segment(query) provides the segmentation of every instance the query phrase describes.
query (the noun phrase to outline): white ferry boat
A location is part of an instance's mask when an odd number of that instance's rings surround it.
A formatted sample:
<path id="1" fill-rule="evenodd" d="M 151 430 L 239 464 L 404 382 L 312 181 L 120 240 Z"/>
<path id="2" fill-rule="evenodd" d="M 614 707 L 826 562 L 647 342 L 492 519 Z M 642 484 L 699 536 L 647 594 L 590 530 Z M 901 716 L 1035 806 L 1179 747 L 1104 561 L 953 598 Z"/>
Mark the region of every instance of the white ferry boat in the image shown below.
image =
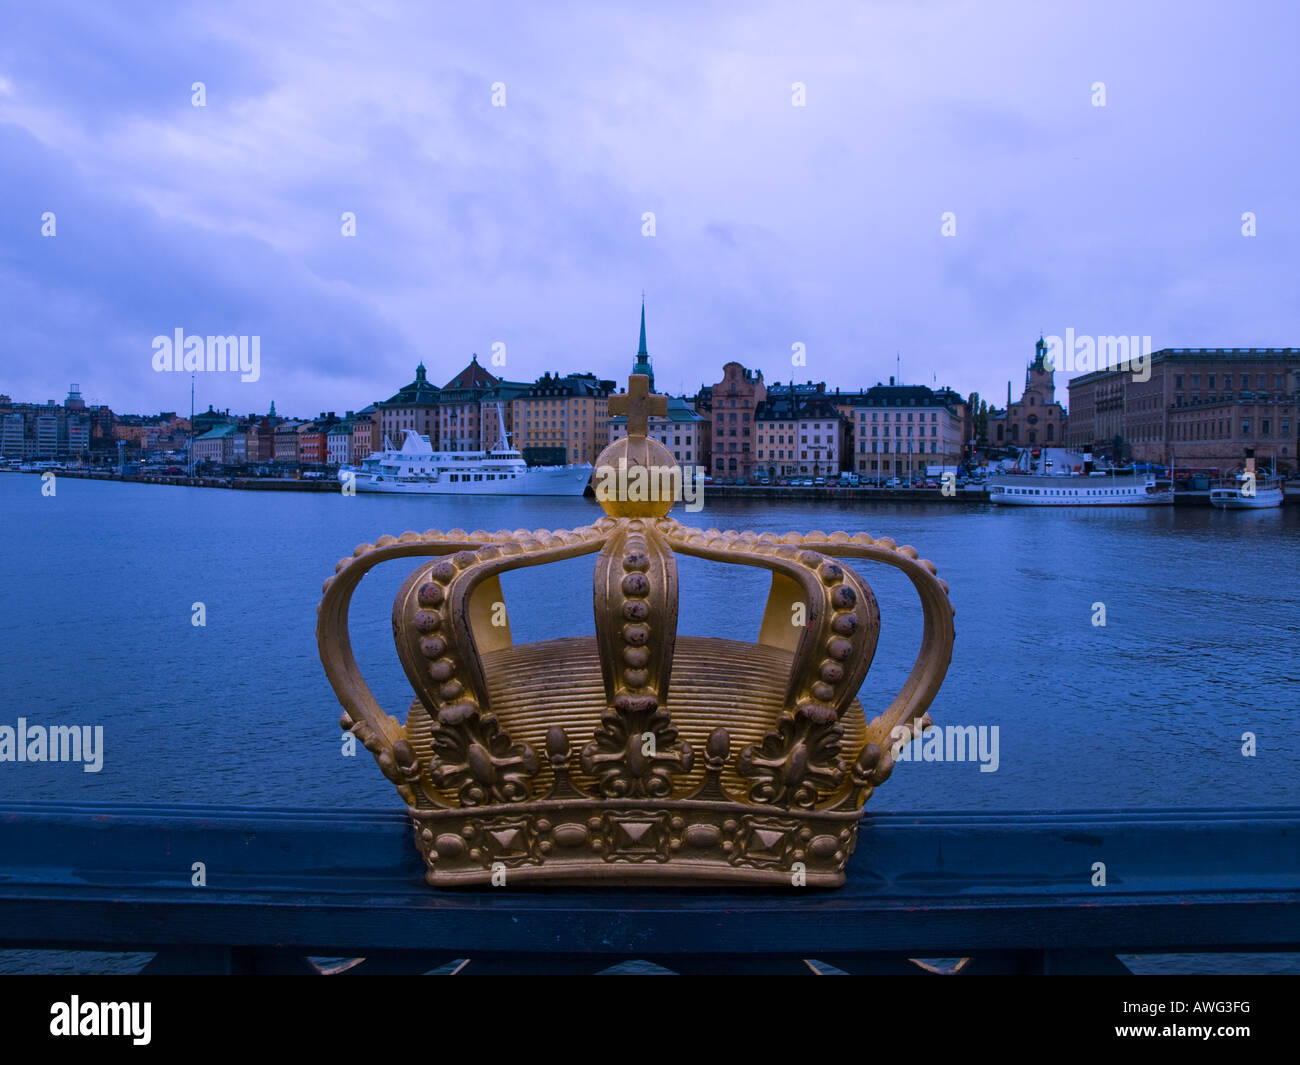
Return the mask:
<path id="1" fill-rule="evenodd" d="M 1129 474 L 1092 474 L 1073 476 L 1048 476 L 1014 475 L 991 478 L 989 485 L 989 502 L 1002 505 L 1035 506 L 1132 506 L 1171 505 L 1174 497 L 1172 483 L 1149 476 Z"/>
<path id="2" fill-rule="evenodd" d="M 1216 508 L 1233 510 L 1248 509 L 1266 509 L 1283 506 L 1284 490 L 1281 479 L 1270 475 L 1269 471 L 1265 470 L 1258 477 L 1251 471 L 1237 474 L 1233 484 L 1210 488 L 1210 504 Z"/>
<path id="3" fill-rule="evenodd" d="M 342 484 L 353 478 L 356 492 L 378 493 L 436 494 L 581 495 L 586 488 L 593 472 L 591 464 L 528 467 L 519 451 L 502 442 L 489 451 L 434 451 L 428 437 L 407 429 L 402 446 L 396 449 L 385 438 L 386 449 L 370 455 L 357 466 L 340 469 L 338 476 Z"/>

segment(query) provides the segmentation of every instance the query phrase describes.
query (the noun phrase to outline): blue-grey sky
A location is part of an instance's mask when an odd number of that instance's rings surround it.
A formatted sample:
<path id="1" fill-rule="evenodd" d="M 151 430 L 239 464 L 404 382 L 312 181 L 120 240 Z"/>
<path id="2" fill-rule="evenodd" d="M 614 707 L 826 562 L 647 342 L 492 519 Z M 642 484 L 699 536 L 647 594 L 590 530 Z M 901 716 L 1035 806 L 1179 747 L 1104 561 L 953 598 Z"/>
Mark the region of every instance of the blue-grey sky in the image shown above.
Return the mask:
<path id="1" fill-rule="evenodd" d="M 154 372 L 152 338 L 173 332 L 260 335 L 261 380 L 200 373 L 199 405 L 307 414 L 360 407 L 406 383 L 422 358 L 436 383 L 504 343 L 507 378 L 527 381 L 548 369 L 625 376 L 635 351 L 642 289 L 659 390 L 694 390 L 733 358 L 777 381 L 814 379 L 853 389 L 888 378 L 901 351 L 902 379 L 1004 399 L 1008 378 L 1019 388 L 1038 333 L 1151 335 L 1154 347 L 1297 345 L 1299 7 L 1286 2 L 654 4 L 203 3 L 68 3 L 8 4 L 0 18 L 0 389 L 22 400 L 62 399 L 69 382 L 118 411 L 188 410 L 189 375 Z M 344 211 L 356 213 L 356 237 L 341 235 Z M 207 106 L 192 106 L 192 83 L 204 82 Z M 1242 236 L 1243 213 L 1254 212 L 1257 236 Z M 804 344 L 807 366 L 791 366 L 793 344 Z M 43 213 L 55 213 L 55 236 L 42 236 Z M 955 215 L 955 236 L 941 235 L 945 211 Z"/>

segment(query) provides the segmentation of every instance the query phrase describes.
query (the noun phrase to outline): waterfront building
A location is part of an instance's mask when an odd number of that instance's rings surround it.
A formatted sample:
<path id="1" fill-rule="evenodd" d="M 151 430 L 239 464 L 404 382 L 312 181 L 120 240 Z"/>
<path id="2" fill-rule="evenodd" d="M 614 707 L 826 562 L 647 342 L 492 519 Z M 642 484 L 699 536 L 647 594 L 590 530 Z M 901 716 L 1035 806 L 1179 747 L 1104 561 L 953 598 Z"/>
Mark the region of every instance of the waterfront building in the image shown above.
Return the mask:
<path id="1" fill-rule="evenodd" d="M 195 438 L 193 444 L 193 459 L 196 464 L 206 463 L 216 466 L 242 465 L 247 461 L 246 444 L 246 433 L 237 424 L 231 423 L 217 424 L 205 433 Z"/>
<path id="2" fill-rule="evenodd" d="M 436 446 L 445 451 L 472 451 L 480 449 L 483 435 L 483 401 L 500 381 L 478 363 L 474 353 L 469 364 L 441 388 L 437 400 L 438 434 Z M 494 430 L 496 419 L 494 413 L 492 418 Z"/>
<path id="3" fill-rule="evenodd" d="M 0 397 L 0 453 L 6 458 L 29 459 L 78 459 L 88 457 L 91 451 L 93 422 L 102 408 L 88 408 L 81 395 L 77 384 L 72 384 L 63 405 L 50 398 L 45 404 L 13 403 L 9 396 Z"/>
<path id="4" fill-rule="evenodd" d="M 279 465 L 296 465 L 300 462 L 299 449 L 299 438 L 298 431 L 303 422 L 293 419 L 284 419 L 274 428 L 274 462 Z"/>
<path id="5" fill-rule="evenodd" d="M 755 415 L 758 405 L 766 399 L 767 393 L 761 370 L 750 370 L 733 360 L 724 365 L 722 380 L 711 387 L 711 427 L 710 438 L 713 476 L 720 478 L 754 478 L 757 467 L 755 448 Z"/>
<path id="6" fill-rule="evenodd" d="M 325 464 L 327 460 L 327 434 L 338 421 L 335 412 L 320 412 L 317 418 L 304 423 L 298 427 L 298 460 L 303 464 Z"/>
<path id="7" fill-rule="evenodd" d="M 923 476 L 929 466 L 956 466 L 962 461 L 969 424 L 968 405 L 957 393 L 948 388 L 936 389 L 918 385 L 897 385 L 891 376 L 889 385 L 879 384 L 860 393 L 835 397 L 837 403 L 848 403 L 852 412 L 852 469 L 863 476 L 876 479 L 887 479 L 895 476 L 906 479 Z"/>
<path id="8" fill-rule="evenodd" d="M 260 418 L 254 415 L 250 416 L 250 422 L 247 432 L 247 461 L 251 463 L 266 463 L 274 461 L 275 449 L 275 429 L 281 420 L 276 413 L 274 401 L 272 401 L 267 415 Z"/>
<path id="9" fill-rule="evenodd" d="M 25 420 L 21 413 L 10 411 L 0 416 L 0 457 L 9 458 L 25 458 Z"/>
<path id="10" fill-rule="evenodd" d="M 1226 462 L 1239 465 L 1246 446 L 1277 453 L 1279 469 L 1295 470 L 1299 429 L 1294 416 L 1280 413 L 1285 406 L 1293 409 L 1300 394 L 1300 348 L 1165 348 L 1150 354 L 1140 374 L 1129 368 L 1114 367 L 1078 376 L 1069 382 L 1070 409 L 1069 442 L 1074 451 L 1092 444 L 1097 452 L 1121 459 L 1185 466 L 1222 466 Z M 1268 438 L 1261 435 L 1265 420 L 1269 429 Z"/>
<path id="11" fill-rule="evenodd" d="M 533 383 L 523 395 L 512 402 L 515 445 L 529 465 L 555 465 L 593 463 L 608 441 L 608 398 L 614 388 L 613 381 L 599 379 L 591 373 L 560 375 L 547 372 Z"/>
<path id="12" fill-rule="evenodd" d="M 1300 394 L 1247 398 L 1239 395 L 1236 399 L 1178 407 L 1169 412 L 1170 452 L 1172 462 L 1181 468 L 1218 469 L 1223 476 L 1242 468 L 1247 449 L 1253 448 L 1259 464 L 1290 473 L 1295 472 L 1299 429 Z"/>
<path id="13" fill-rule="evenodd" d="M 354 458 L 352 446 L 355 416 L 354 411 L 346 411 L 344 418 L 334 423 L 326 432 L 325 462 L 328 466 L 336 467 L 353 464 Z"/>
<path id="14" fill-rule="evenodd" d="M 377 403 L 381 441 L 386 438 L 396 447 L 400 447 L 406 430 L 410 429 L 428 437 L 435 448 L 439 446 L 439 388 L 427 381 L 425 365 L 421 362 L 417 367 L 415 379 L 387 400 Z"/>
<path id="15" fill-rule="evenodd" d="M 703 438 L 707 421 L 686 397 L 668 397 L 666 416 L 648 416 L 646 436 L 659 442 L 672 454 L 679 466 L 701 466 L 708 469 Z M 652 394 L 655 390 L 653 367 L 646 344 L 645 309 L 643 300 L 641 312 L 640 342 L 631 373 L 649 376 L 649 389 Z M 607 443 L 627 435 L 627 417 L 623 415 L 609 417 Z"/>
<path id="16" fill-rule="evenodd" d="M 1065 408 L 1055 397 L 1054 366 L 1047 358 L 1048 345 L 1041 335 L 1035 346 L 1035 356 L 1027 367 L 1024 390 L 1019 401 L 1013 402 L 1011 381 L 1007 386 L 1007 407 L 1002 412 L 990 412 L 988 430 L 990 445 L 996 447 L 1064 447 L 1068 437 L 1068 420 Z"/>
<path id="17" fill-rule="evenodd" d="M 373 452 L 382 450 L 382 443 L 379 437 L 378 404 L 371 404 L 357 412 L 352 422 L 352 431 L 351 452 L 354 462 L 360 462 Z"/>
<path id="18" fill-rule="evenodd" d="M 698 454 L 697 464 L 709 471 L 714 469 L 712 458 L 712 387 L 703 384 L 694 397 L 687 397 L 687 404 L 698 413 L 702 419 L 697 428 Z"/>
<path id="19" fill-rule="evenodd" d="M 229 411 L 215 411 L 210 403 L 206 412 L 200 412 L 193 417 L 193 431 L 196 439 L 205 434 L 218 425 L 233 424 L 235 419 L 230 416 Z"/>
<path id="20" fill-rule="evenodd" d="M 769 390 L 767 398 L 757 406 L 755 413 L 755 456 L 758 474 L 773 477 L 796 475 L 837 477 L 848 454 L 849 422 L 826 394 L 822 384 L 811 394 L 801 394 L 794 386 L 780 391 L 775 383 Z"/>

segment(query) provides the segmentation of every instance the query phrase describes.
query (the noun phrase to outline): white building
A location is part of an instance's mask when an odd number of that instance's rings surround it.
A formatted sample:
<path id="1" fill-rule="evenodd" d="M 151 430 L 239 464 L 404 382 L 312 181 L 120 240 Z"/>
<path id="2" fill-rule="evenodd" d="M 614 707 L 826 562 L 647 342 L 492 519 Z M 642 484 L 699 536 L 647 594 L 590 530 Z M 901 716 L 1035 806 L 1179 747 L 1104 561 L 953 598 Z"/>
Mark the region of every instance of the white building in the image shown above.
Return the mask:
<path id="1" fill-rule="evenodd" d="M 769 391 L 766 399 L 757 406 L 755 416 L 755 473 L 776 477 L 799 475 L 837 477 L 847 454 L 848 422 L 824 393 L 803 394 Z"/>
<path id="2" fill-rule="evenodd" d="M 936 391 L 924 386 L 890 386 L 875 386 L 853 399 L 855 470 L 866 479 L 881 480 L 898 477 L 905 480 L 924 476 L 928 465 L 959 465 L 963 457 L 964 405 L 947 391 Z"/>

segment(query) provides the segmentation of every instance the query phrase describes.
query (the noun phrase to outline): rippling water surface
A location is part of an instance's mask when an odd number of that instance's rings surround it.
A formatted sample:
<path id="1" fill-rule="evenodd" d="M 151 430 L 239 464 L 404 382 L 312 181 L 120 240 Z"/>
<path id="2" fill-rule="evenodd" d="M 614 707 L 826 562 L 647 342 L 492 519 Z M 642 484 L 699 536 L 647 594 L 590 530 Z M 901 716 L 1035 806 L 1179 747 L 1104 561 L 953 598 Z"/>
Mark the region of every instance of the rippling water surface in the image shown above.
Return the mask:
<path id="1" fill-rule="evenodd" d="M 871 801 L 881 809 L 1049 808 L 1196 805 L 1223 807 L 1300 803 L 1300 509 L 1244 513 L 1165 508 L 1079 511 L 932 505 L 754 504 L 719 501 L 678 519 L 707 528 L 865 532 L 916 545 L 948 582 L 956 609 L 957 643 L 947 682 L 931 710 L 935 722 L 999 726 L 999 769 L 982 774 L 974 764 L 914 763 L 902 767 Z M 68 765 L 0 764 L 0 797 L 391 806 L 397 799 L 369 758 L 341 758 L 336 702 L 317 661 L 313 624 L 322 581 L 356 544 L 414 528 L 569 528 L 594 521 L 601 511 L 587 499 L 430 499 L 232 491 L 60 480 L 56 498 L 42 498 L 35 476 L 0 476 L 4 550 L 0 554 L 0 653 L 10 725 L 20 712 L 32 722 L 104 724 L 106 763 L 98 775 Z M 516 641 L 591 631 L 591 558 L 506 575 L 504 585 Z M 681 559 L 681 631 L 754 638 L 765 599 L 765 578 L 758 570 Z M 353 610 L 354 646 L 383 706 L 403 718 L 410 695 L 391 643 L 391 597 L 412 566 L 398 561 L 367 576 Z M 862 692 L 868 710 L 883 708 L 903 681 L 919 642 L 919 614 L 907 580 L 886 567 L 864 567 L 881 603 L 883 626 L 877 658 Z M 1242 757 L 1241 736 L 1257 735 L 1258 756 Z M 206 606 L 206 627 L 190 624 L 195 602 Z M 1105 603 L 1106 627 L 1093 626 L 1094 603 Z"/>

